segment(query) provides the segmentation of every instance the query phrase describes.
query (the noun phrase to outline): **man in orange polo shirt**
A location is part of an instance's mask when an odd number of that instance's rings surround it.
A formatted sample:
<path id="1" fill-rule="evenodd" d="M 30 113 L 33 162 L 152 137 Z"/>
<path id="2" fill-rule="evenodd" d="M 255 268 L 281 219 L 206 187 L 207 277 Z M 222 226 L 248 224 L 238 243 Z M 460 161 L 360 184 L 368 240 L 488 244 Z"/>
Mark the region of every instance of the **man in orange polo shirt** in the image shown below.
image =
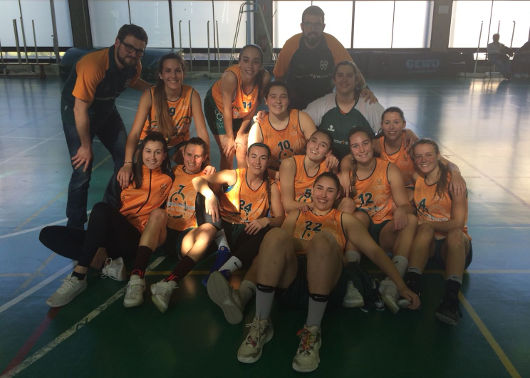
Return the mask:
<path id="1" fill-rule="evenodd" d="M 88 192 L 93 160 L 92 141 L 96 135 L 113 157 L 116 171 L 124 164 L 123 158 L 125 154 L 126 131 L 122 120 L 115 106 L 115 99 L 128 87 L 143 91 L 151 86 L 140 78 L 141 68 L 140 60 L 144 53 L 148 38 L 144 28 L 131 24 L 121 26 L 113 46 L 88 53 L 80 59 L 72 70 L 63 88 L 61 100 L 61 112 L 63 127 L 71 159 L 73 171 L 69 185 L 66 213 L 68 220 L 67 226 L 82 229 L 87 219 L 86 212 Z"/>

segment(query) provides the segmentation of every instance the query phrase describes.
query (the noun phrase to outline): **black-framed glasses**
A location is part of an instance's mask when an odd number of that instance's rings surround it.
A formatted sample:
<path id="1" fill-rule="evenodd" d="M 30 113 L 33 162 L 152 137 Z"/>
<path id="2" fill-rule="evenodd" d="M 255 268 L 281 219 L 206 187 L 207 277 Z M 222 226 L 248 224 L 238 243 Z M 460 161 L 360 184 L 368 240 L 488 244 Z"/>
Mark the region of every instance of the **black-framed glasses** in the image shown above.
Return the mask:
<path id="1" fill-rule="evenodd" d="M 125 48 L 128 53 L 132 53 L 134 52 L 137 56 L 141 57 L 144 55 L 145 51 L 144 49 L 140 49 L 136 48 L 132 45 L 121 40 L 120 41 L 120 42 Z"/>

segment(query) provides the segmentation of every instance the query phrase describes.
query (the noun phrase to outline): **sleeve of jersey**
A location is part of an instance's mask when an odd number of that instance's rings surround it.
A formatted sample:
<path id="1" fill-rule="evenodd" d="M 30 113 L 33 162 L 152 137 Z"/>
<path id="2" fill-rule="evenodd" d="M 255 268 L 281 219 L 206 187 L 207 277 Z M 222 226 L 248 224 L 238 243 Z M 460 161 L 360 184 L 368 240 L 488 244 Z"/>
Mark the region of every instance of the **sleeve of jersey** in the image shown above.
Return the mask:
<path id="1" fill-rule="evenodd" d="M 367 113 L 365 117 L 370 125 L 370 126 L 374 131 L 376 134 L 380 127 L 381 119 L 382 115 L 384 111 L 384 107 L 378 102 L 371 104 L 367 102 L 365 103 L 366 107 L 366 113 Z"/>
<path id="2" fill-rule="evenodd" d="M 287 72 L 291 59 L 295 52 L 298 47 L 301 36 L 299 35 L 295 35 L 286 41 L 280 52 L 273 71 L 275 78 L 280 78 L 284 77 Z"/>
<path id="3" fill-rule="evenodd" d="M 335 65 L 342 61 L 348 60 L 353 61 L 351 56 L 341 43 L 333 36 L 329 34 L 325 34 L 325 36 L 328 47 L 332 53 Z"/>
<path id="4" fill-rule="evenodd" d="M 106 69 L 103 64 L 97 64 L 100 62 L 95 62 L 91 59 L 82 59 L 76 64 L 77 79 L 72 94 L 74 97 L 87 102 L 92 102 L 94 99 L 97 87 L 104 77 Z"/>

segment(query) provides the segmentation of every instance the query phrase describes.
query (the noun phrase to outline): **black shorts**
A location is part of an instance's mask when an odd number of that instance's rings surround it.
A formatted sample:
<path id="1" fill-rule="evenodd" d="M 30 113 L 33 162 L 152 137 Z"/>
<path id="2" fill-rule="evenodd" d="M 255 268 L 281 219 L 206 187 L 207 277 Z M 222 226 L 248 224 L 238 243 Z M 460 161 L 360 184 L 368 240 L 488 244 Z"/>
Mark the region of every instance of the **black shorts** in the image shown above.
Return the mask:
<path id="1" fill-rule="evenodd" d="M 309 294 L 307 276 L 307 259 L 305 255 L 297 255 L 298 267 L 297 273 L 295 278 L 288 288 L 277 290 L 276 297 L 281 304 L 287 307 L 297 309 L 307 309 Z M 328 305 L 334 307 L 338 307 L 342 306 L 342 302 L 346 291 L 347 278 L 343 268 L 336 285 L 330 293 L 329 298 Z"/>
<path id="2" fill-rule="evenodd" d="M 379 238 L 381 231 L 386 224 L 390 222 L 390 220 L 386 220 L 381 223 L 377 224 L 373 223 L 372 219 L 370 217 L 370 224 L 368 230 L 374 241 L 379 244 Z"/>
<path id="3" fill-rule="evenodd" d="M 204 114 L 208 125 L 213 135 L 226 135 L 226 130 L 225 130 L 223 114 L 218 108 L 213 98 L 210 87 L 207 93 L 204 100 Z M 233 134 L 236 135 L 242 123 L 243 119 L 233 119 L 232 124 Z"/>
<path id="4" fill-rule="evenodd" d="M 164 244 L 160 247 L 166 255 L 171 256 L 175 256 L 180 259 L 181 257 L 181 246 L 183 239 L 188 232 L 192 230 L 192 228 L 189 228 L 183 231 L 178 231 L 173 229 L 167 228 L 167 236 Z"/>
<path id="5" fill-rule="evenodd" d="M 445 238 L 443 239 L 436 239 L 434 242 L 434 254 L 431 260 L 436 267 L 441 267 L 441 268 L 445 269 L 445 263 L 442 257 L 442 249 L 443 245 L 446 240 Z M 465 265 L 465 270 L 469 266 L 472 260 L 472 244 L 471 240 L 469 241 L 470 245 L 469 251 L 466 256 Z"/>

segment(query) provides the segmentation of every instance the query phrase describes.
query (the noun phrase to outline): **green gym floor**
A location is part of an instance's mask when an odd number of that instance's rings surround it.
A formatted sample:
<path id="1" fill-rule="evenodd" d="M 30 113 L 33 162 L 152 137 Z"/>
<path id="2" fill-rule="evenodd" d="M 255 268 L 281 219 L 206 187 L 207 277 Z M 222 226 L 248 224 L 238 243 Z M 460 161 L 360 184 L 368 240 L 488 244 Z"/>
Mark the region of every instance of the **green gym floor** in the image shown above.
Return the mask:
<path id="1" fill-rule="evenodd" d="M 140 308 L 126 309 L 121 305 L 125 283 L 99 278 L 95 273 L 89 276 L 89 288 L 67 307 L 52 310 L 44 303 L 72 268 L 72 262 L 45 249 L 38 240 L 39 229 L 48 224 L 64 224 L 67 186 L 71 170 L 59 114 L 60 79 L 1 78 L 0 86 L 0 375 L 27 377 L 170 377 L 275 377 L 296 376 L 290 364 L 298 344 L 296 333 L 305 320 L 305 312 L 274 307 L 272 316 L 276 336 L 265 347 L 262 359 L 253 365 L 240 365 L 235 356 L 244 332 L 243 325 L 231 326 L 226 323 L 221 311 L 210 301 L 200 281 L 212 259 L 201 265 L 183 281 L 166 314 L 161 315 L 148 298 Z M 383 106 L 397 105 L 404 110 L 409 125 L 418 135 L 432 137 L 440 143 L 443 153 L 460 167 L 469 189 L 469 228 L 473 241 L 474 258 L 466 275 L 460 300 L 463 317 L 456 328 L 436 322 L 433 314 L 442 294 L 443 275 L 438 271 L 427 271 L 420 312 L 403 311 L 394 316 L 389 311 L 364 313 L 357 309 L 330 309 L 324 318 L 320 368 L 312 375 L 330 377 L 484 377 L 530 376 L 530 257 L 530 82 L 493 79 L 368 80 Z M 96 140 L 94 169 L 89 198 L 89 208 L 100 199 L 112 170 L 112 162 L 102 144 Z M 140 94 L 131 90 L 124 93 L 116 103 L 125 123 L 130 128 Z M 175 262 L 173 258 L 158 255 L 153 258 L 147 281 L 155 282 L 170 271 Z M 190 82 L 203 96 L 212 81 L 203 79 Z M 212 138 L 212 160 L 218 163 L 219 153 Z M 244 322 L 253 318 L 250 310 Z"/>

